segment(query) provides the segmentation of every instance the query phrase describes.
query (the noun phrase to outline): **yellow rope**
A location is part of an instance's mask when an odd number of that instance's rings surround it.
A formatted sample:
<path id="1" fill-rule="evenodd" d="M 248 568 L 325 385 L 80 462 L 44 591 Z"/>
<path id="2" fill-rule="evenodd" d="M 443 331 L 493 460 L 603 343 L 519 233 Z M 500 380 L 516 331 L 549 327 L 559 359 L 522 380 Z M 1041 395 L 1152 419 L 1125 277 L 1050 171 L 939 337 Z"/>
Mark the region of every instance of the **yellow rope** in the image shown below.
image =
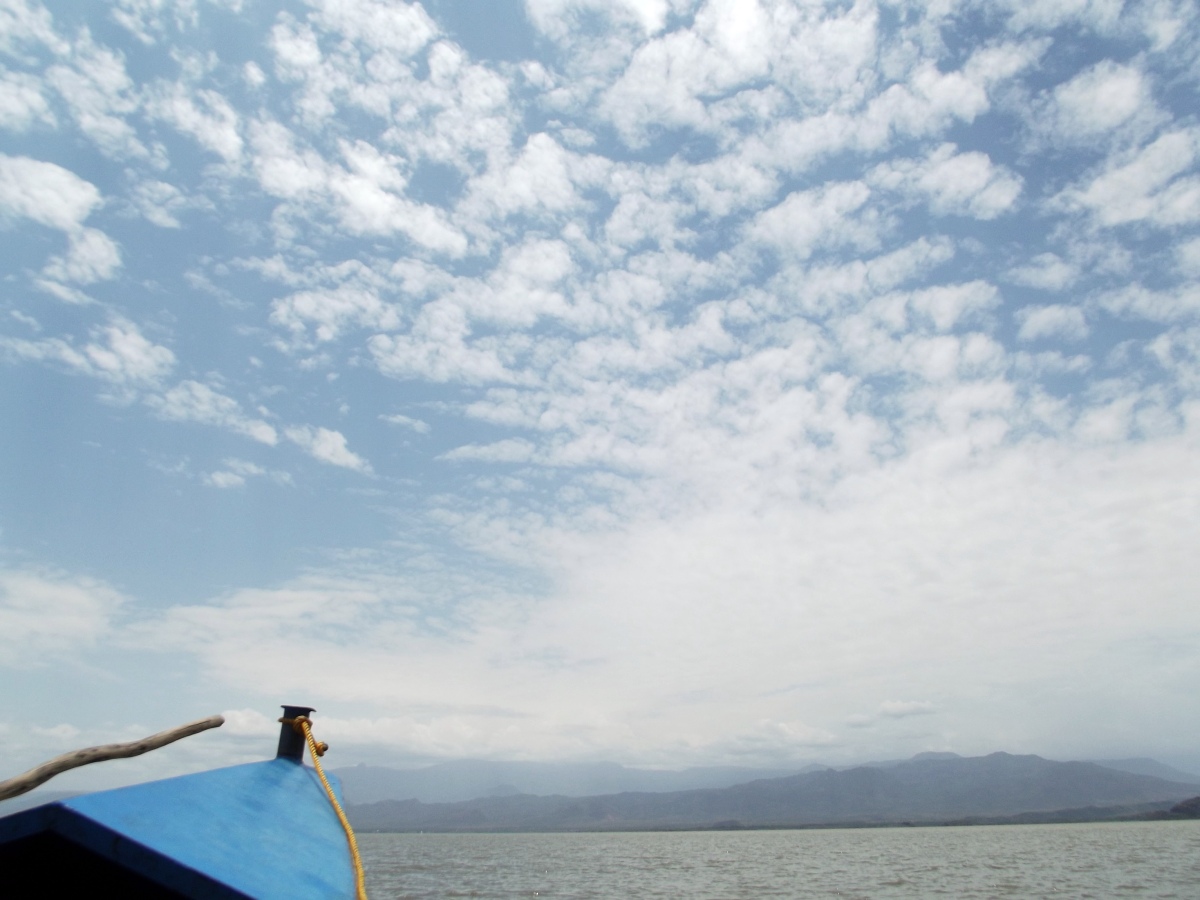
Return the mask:
<path id="1" fill-rule="evenodd" d="M 312 757 L 313 764 L 330 801 L 345 832 L 347 838 L 355 872 L 356 900 L 368 900 L 365 885 L 365 874 L 355 835 L 349 822 L 324 772 L 319 759 L 327 747 L 324 743 L 318 744 L 313 737 L 311 729 L 311 721 L 304 715 L 293 720 L 293 726 L 302 730 Z"/>

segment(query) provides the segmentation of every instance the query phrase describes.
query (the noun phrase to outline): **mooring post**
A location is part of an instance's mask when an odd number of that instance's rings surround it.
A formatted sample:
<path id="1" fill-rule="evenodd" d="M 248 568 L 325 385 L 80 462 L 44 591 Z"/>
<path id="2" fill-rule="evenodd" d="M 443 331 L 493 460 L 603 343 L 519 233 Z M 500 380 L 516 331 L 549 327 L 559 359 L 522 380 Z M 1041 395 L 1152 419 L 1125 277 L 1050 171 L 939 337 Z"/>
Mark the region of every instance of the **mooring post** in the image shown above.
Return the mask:
<path id="1" fill-rule="evenodd" d="M 302 731 L 294 726 L 294 721 L 297 717 L 309 715 L 316 710 L 309 707 L 284 705 L 281 728 L 277 752 L 277 758 L 286 758 L 298 763 L 302 763 L 306 745 L 305 737 Z"/>

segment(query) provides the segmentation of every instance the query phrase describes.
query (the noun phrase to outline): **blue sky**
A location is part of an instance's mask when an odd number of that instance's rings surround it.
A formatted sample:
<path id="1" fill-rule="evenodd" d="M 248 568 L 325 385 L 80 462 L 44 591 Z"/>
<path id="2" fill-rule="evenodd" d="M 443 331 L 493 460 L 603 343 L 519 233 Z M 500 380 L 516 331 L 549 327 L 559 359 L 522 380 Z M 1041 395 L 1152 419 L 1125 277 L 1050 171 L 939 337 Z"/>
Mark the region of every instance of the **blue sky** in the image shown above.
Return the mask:
<path id="1" fill-rule="evenodd" d="M 0 677 L 6 686 L 0 729 L 15 764 L 224 710 L 230 724 L 157 762 L 128 763 L 119 778 L 262 756 L 278 702 L 314 704 L 342 764 L 450 758 L 607 759 L 646 765 L 844 761 L 936 750 L 1190 759 L 1197 720 L 1200 379 L 1199 12 L 1188 2 L 774 2 L 770 0 L 535 0 L 496 2 L 145 0 L 83 4 L 0 1 Z"/>

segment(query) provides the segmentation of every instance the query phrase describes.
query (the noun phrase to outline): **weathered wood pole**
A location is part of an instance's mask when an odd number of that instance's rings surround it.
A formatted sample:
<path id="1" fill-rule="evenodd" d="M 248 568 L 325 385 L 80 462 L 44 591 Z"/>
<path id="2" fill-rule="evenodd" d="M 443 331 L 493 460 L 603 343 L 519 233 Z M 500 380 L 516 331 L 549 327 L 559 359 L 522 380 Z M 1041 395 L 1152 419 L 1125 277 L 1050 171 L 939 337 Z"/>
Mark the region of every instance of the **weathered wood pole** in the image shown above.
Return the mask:
<path id="1" fill-rule="evenodd" d="M 71 769 L 96 762 L 113 759 L 134 757 L 184 738 L 224 724 L 224 718 L 218 715 L 202 719 L 131 742 L 105 745 L 82 749 L 60 755 L 22 774 L 0 783 L 0 801 L 25 793 L 39 786 L 55 776 Z"/>

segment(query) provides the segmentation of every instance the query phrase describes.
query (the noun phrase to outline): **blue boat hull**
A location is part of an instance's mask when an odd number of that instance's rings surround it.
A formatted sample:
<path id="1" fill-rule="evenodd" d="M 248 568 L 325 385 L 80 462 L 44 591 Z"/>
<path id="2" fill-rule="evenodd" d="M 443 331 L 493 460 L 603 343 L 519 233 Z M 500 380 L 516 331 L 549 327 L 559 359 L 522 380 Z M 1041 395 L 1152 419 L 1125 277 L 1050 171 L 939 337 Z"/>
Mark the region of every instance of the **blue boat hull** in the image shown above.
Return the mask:
<path id="1" fill-rule="evenodd" d="M 0 819 L 0 866 L 8 885 L 30 884 L 30 896 L 72 895 L 76 892 L 127 897 L 252 898 L 259 900 L 325 900 L 354 897 L 354 875 L 344 832 L 313 770 L 291 759 L 279 758 L 67 799 Z"/>

